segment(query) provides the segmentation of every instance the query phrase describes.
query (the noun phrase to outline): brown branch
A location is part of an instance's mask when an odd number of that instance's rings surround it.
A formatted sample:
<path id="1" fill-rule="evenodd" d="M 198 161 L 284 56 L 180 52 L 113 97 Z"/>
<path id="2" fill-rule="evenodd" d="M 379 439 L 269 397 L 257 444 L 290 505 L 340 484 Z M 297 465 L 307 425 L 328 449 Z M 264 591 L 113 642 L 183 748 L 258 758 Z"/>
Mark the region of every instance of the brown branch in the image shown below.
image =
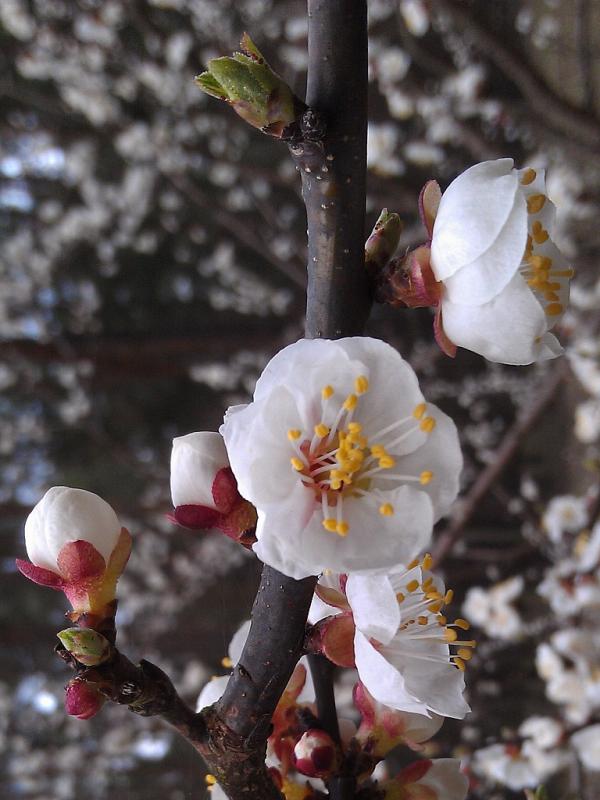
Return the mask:
<path id="1" fill-rule="evenodd" d="M 434 565 L 439 566 L 452 549 L 465 527 L 474 515 L 481 501 L 514 457 L 526 436 L 554 398 L 559 387 L 568 375 L 568 362 L 564 358 L 554 366 L 538 392 L 535 393 L 536 400 L 528 406 L 526 412 L 518 418 L 505 435 L 488 466 L 482 470 L 464 498 L 455 517 L 445 529 L 438 534 L 433 552 Z"/>
<path id="2" fill-rule="evenodd" d="M 600 138 L 600 121 L 592 114 L 573 106 L 555 94 L 531 68 L 518 53 L 511 49 L 492 32 L 477 20 L 469 7 L 457 0 L 438 0 L 439 7 L 450 14 L 456 26 L 467 36 L 471 38 L 479 51 L 493 62 L 498 69 L 515 84 L 530 107 L 537 115 L 537 121 L 596 152 Z"/>

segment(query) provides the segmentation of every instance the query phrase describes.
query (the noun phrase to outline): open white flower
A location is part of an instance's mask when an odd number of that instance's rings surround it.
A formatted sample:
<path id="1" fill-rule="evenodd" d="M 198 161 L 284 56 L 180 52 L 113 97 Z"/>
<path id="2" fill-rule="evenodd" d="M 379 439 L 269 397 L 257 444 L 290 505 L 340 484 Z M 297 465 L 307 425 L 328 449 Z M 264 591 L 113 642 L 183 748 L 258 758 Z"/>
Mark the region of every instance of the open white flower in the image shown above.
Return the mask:
<path id="1" fill-rule="evenodd" d="M 522 593 L 524 585 L 522 576 L 516 575 L 487 589 L 480 587 L 471 587 L 468 591 L 462 609 L 464 614 L 474 624 L 482 628 L 488 636 L 504 640 L 514 639 L 520 635 L 523 625 L 521 618 L 518 612 L 510 603 Z"/>
<path id="2" fill-rule="evenodd" d="M 351 611 L 354 622 L 354 660 L 360 679 L 375 700 L 393 709 L 429 716 L 431 711 L 441 716 L 463 718 L 470 708 L 463 698 L 465 661 L 470 660 L 475 642 L 471 640 L 460 641 L 457 634 L 469 629 L 469 623 L 462 618 L 450 623 L 442 613 L 444 606 L 452 600 L 452 591 L 446 591 L 441 580 L 430 573 L 431 556 L 427 555 L 423 560 L 395 570 L 387 574 L 350 574 L 345 581 L 344 576 L 324 575 L 316 587 L 321 600 L 344 613 Z"/>
<path id="3" fill-rule="evenodd" d="M 457 177 L 442 195 L 436 215 L 434 190 L 429 189 L 429 205 L 425 218 L 435 217 L 431 241 L 431 266 L 434 276 L 441 284 L 441 324 L 444 334 L 454 345 L 467 348 L 493 361 L 510 364 L 526 364 L 558 356 L 563 350 L 554 335 L 549 332 L 561 318 L 568 304 L 569 284 L 573 271 L 550 238 L 556 208 L 546 196 L 544 170 L 514 169 L 512 159 L 500 159 L 475 165 Z"/>
<path id="4" fill-rule="evenodd" d="M 258 380 L 252 404 L 230 408 L 221 429 L 240 493 L 258 509 L 256 554 L 266 563 L 297 580 L 329 568 L 337 572 L 373 570 L 408 561 L 429 543 L 433 522 L 447 512 L 457 493 L 462 461 L 455 424 L 436 407 L 425 402 L 413 370 L 392 347 L 378 340 L 362 337 L 337 340 L 302 340 L 284 349 L 271 360 Z"/>

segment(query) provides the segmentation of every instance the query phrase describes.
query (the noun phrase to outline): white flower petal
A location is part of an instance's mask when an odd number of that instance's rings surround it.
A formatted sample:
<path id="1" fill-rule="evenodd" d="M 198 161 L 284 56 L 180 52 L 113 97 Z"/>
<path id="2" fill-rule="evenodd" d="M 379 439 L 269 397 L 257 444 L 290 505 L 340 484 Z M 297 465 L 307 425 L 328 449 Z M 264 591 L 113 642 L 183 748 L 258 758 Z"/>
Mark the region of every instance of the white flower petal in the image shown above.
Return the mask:
<path id="1" fill-rule="evenodd" d="M 196 706 L 196 712 L 200 712 L 204 708 L 218 701 L 223 694 L 229 681 L 230 675 L 224 676 L 215 676 L 203 687 L 197 699 Z"/>
<path id="2" fill-rule="evenodd" d="M 437 800 L 465 800 L 468 791 L 469 783 L 467 776 L 460 771 L 460 760 L 451 758 L 433 759 L 430 768 L 418 783 L 434 792 Z"/>
<path id="3" fill-rule="evenodd" d="M 251 620 L 247 620 L 242 624 L 234 634 L 230 642 L 228 649 L 228 655 L 234 665 L 238 663 L 249 633 L 251 624 Z"/>
<path id="4" fill-rule="evenodd" d="M 220 470 L 230 465 L 222 436 L 215 432 L 195 432 L 174 439 L 171 456 L 170 477 L 172 501 L 175 507 L 188 504 L 196 504 L 216 508 L 212 494 L 212 488 L 215 477 Z"/>
<path id="5" fill-rule="evenodd" d="M 410 695 L 406 689 L 403 677 L 373 646 L 358 629 L 355 634 L 354 644 L 356 665 L 360 679 L 373 697 L 380 702 L 392 708 L 428 716 L 426 705 Z"/>
<path id="6" fill-rule="evenodd" d="M 475 165 L 457 177 L 443 193 L 433 231 L 431 264 L 437 280 L 446 280 L 465 265 L 471 263 L 488 250 L 501 232 L 511 213 L 519 186 L 517 174 L 513 169 L 513 159 L 500 159 Z"/>
<path id="7" fill-rule="evenodd" d="M 549 348 L 548 341 L 535 341 L 546 335 L 547 321 L 543 310 L 520 274 L 516 274 L 502 292 L 489 302 L 479 306 L 469 306 L 450 302 L 445 297 L 442 301 L 442 319 L 445 332 L 455 344 L 478 353 L 491 361 L 509 364 L 530 364 L 546 353 L 545 347 Z"/>
<path id="8" fill-rule="evenodd" d="M 400 624 L 400 608 L 396 598 L 396 594 L 389 580 L 384 576 L 375 576 L 351 574 L 348 578 L 346 585 L 346 594 L 351 607 L 355 624 L 364 635 L 385 644 L 393 638 Z"/>
<path id="9" fill-rule="evenodd" d="M 527 235 L 527 213 L 524 196 L 519 191 L 515 195 L 513 208 L 504 226 L 485 252 L 472 261 L 464 265 L 444 281 L 448 299 L 452 302 L 469 305 L 479 305 L 490 300 L 502 291 L 520 267 L 525 250 Z M 468 235 L 470 227 L 464 233 Z"/>
<path id="10" fill-rule="evenodd" d="M 84 490 L 67 487 L 51 487 L 28 515 L 25 525 L 25 537 L 27 553 L 32 564 L 57 572 L 57 558 L 61 549 L 66 543 L 81 540 L 89 542 L 108 561 L 121 532 L 121 525 L 112 507 L 96 494 Z"/>

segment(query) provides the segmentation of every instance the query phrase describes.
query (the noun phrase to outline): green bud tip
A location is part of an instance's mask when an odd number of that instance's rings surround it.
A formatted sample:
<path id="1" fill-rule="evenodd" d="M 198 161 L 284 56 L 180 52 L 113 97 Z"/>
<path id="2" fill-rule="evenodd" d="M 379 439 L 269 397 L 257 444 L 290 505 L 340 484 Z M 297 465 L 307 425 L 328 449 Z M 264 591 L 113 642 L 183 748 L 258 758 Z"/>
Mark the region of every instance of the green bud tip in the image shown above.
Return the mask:
<path id="1" fill-rule="evenodd" d="M 102 663 L 108 659 L 110 655 L 111 646 L 108 640 L 101 634 L 90 628 L 84 628 L 74 627 L 63 630 L 56 635 L 67 651 L 78 661 L 86 666 L 95 666 Z"/>

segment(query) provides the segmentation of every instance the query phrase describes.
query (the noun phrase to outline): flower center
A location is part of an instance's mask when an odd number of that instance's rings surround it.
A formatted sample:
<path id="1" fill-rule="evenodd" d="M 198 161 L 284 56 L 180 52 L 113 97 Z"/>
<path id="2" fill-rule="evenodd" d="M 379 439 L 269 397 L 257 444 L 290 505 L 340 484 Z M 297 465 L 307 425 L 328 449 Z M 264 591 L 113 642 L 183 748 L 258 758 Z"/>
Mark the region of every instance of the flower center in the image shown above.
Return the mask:
<path id="1" fill-rule="evenodd" d="M 380 430 L 369 441 L 360 422 L 353 420 L 361 398 L 369 392 L 369 382 L 365 375 L 359 375 L 354 382 L 354 392 L 347 395 L 335 411 L 335 389 L 328 384 L 321 390 L 321 416 L 310 437 L 301 429 L 291 429 L 286 433 L 294 451 L 290 460 L 292 468 L 298 472 L 302 483 L 313 491 L 322 511 L 324 529 L 344 537 L 349 533 L 350 526 L 344 515 L 344 500 L 350 497 L 374 497 L 380 501 L 378 509 L 382 516 L 394 515 L 394 506 L 385 499 L 387 494 L 373 487 L 373 478 L 399 484 L 416 481 L 425 486 L 434 478 L 433 471 L 424 470 L 417 476 L 389 472 L 397 465 L 397 457 L 391 451 L 418 429 L 429 434 L 435 427 L 435 418 L 426 415 L 426 403 L 417 404 L 410 416 L 399 420 Z M 324 419 L 334 420 L 330 426 L 325 423 Z"/>
<path id="2" fill-rule="evenodd" d="M 445 606 L 451 603 L 454 595 L 453 590 L 449 589 L 443 594 L 435 587 L 433 575 L 420 579 L 414 578 L 406 583 L 403 591 L 397 593 L 396 597 L 401 609 L 403 622 L 400 626 L 396 643 L 388 645 L 394 652 L 429 661 L 447 662 L 449 657 L 434 653 L 421 653 L 415 648 L 410 646 L 410 642 L 417 640 L 433 642 L 448 645 L 450 649 L 449 661 L 462 671 L 466 670 L 465 662 L 472 658 L 472 650 L 476 645 L 475 640 L 459 640 L 457 631 L 468 631 L 471 625 L 464 619 L 458 618 L 449 624 L 447 617 L 442 612 Z M 426 554 L 422 560 L 416 559 L 408 565 L 407 571 L 419 567 L 426 571 L 431 568 L 433 560 L 430 554 Z"/>

